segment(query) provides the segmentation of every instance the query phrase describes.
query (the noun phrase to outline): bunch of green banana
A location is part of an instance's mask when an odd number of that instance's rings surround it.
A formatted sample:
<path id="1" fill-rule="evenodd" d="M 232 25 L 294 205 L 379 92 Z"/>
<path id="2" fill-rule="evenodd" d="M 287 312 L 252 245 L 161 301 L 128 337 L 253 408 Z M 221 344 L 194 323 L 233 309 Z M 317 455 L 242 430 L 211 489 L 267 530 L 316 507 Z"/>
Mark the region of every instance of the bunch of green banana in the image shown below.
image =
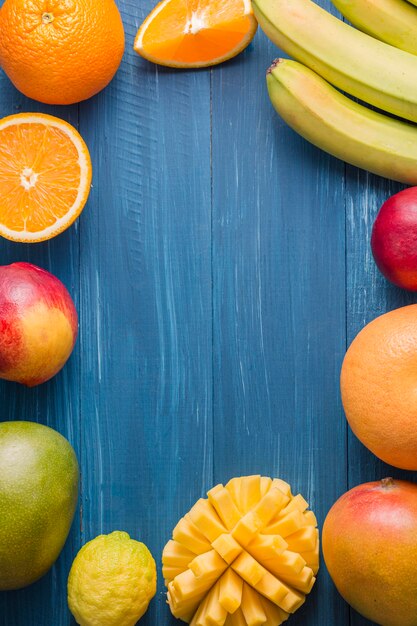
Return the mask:
<path id="1" fill-rule="evenodd" d="M 340 94 L 323 80 L 324 79 L 351 95 L 388 112 L 417 123 L 417 57 L 355 29 L 332 15 L 310 0 L 253 0 L 255 14 L 263 30 L 276 45 L 320 76 L 316 75 L 299 64 L 283 62 L 276 65 L 268 74 L 268 87 L 274 106 L 287 122 L 302 135 L 323 149 L 353 164 L 384 176 L 410 184 L 417 184 L 417 128 L 406 122 L 401 122 L 357 104 Z M 417 11 L 410 5 L 411 11 Z"/>

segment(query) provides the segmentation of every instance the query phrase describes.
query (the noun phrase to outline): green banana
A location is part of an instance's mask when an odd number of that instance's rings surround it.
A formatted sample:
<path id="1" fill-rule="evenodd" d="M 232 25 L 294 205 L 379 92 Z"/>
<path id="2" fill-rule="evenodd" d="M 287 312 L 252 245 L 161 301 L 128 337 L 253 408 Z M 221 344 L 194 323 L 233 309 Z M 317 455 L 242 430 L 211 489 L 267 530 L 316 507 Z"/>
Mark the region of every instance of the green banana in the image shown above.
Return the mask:
<path id="1" fill-rule="evenodd" d="M 384 42 L 413 54 L 417 56 L 417 11 L 415 7 L 404 0 L 332 0 L 335 7 L 356 27 L 362 31 Z"/>
<path id="2" fill-rule="evenodd" d="M 388 178 L 412 185 L 417 185 L 417 127 L 407 122 L 395 119 L 374 111 L 347 98 L 314 72 L 298 62 L 286 59 L 277 59 L 269 69 L 267 75 L 267 86 L 273 106 L 283 119 L 297 132 L 310 142 L 331 154 L 351 164 Z"/>
<path id="3" fill-rule="evenodd" d="M 331 83 L 350 94 L 379 108 L 404 118 L 417 122 L 417 57 L 380 41 L 351 27 L 324 10 L 310 0 L 252 0 L 255 14 L 261 27 L 273 42 L 288 54 L 309 67 Z"/>

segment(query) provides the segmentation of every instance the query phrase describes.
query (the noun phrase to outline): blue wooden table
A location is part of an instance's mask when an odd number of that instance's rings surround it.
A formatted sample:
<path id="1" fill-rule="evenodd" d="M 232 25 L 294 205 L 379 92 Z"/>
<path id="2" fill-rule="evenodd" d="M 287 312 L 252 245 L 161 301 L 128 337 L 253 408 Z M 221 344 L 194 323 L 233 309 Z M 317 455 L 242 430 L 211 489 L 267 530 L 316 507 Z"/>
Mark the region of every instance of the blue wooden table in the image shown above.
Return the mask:
<path id="1" fill-rule="evenodd" d="M 148 544 L 158 563 L 159 589 L 141 626 L 166 626 L 176 624 L 166 605 L 160 566 L 161 551 L 178 519 L 213 485 L 237 475 L 256 473 L 284 478 L 308 499 L 321 524 L 330 506 L 348 487 L 387 475 L 408 476 L 377 461 L 348 431 L 339 395 L 339 370 L 347 346 L 364 324 L 383 312 L 416 300 L 385 282 L 374 265 L 369 246 L 370 227 L 381 203 L 400 186 L 349 167 L 312 147 L 290 130 L 274 113 L 265 90 L 265 70 L 279 52 L 259 31 L 252 45 L 236 60 L 210 70 L 176 71 L 159 68 L 140 59 L 131 49 L 137 28 L 152 7 L 153 0 L 119 0 L 127 35 L 126 55 L 116 78 L 102 94 L 74 107 L 47 107 L 26 99 L 0 74 L 0 114 L 39 110 L 63 117 L 78 127 L 90 149 L 95 173 L 89 204 L 75 227 L 48 243 L 28 245 L 0 241 L 0 262 L 31 261 L 57 274 L 73 294 L 80 317 L 80 337 L 70 362 L 54 380 L 33 390 L 0 382 L 0 418 L 34 420 L 56 428 L 74 444 L 81 466 L 80 504 L 70 537 L 56 565 L 42 581 L 22 591 L 0 594 L 0 626 L 66 626 L 74 624 L 66 605 L 66 577 L 79 546 L 99 534 L 121 529 Z M 336 592 L 322 564 L 317 585 L 303 608 L 288 622 L 294 626 L 363 626 L 370 623 L 351 612 Z M 320 3 L 330 10 L 329 0 Z"/>

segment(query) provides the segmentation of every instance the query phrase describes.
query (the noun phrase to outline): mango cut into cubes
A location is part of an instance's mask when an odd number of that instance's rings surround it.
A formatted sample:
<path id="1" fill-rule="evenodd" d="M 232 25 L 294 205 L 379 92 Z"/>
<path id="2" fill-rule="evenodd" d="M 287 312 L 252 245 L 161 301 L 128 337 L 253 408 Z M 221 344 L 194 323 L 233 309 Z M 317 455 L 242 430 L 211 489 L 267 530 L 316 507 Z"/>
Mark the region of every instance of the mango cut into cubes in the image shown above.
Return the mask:
<path id="1" fill-rule="evenodd" d="M 279 626 L 304 603 L 315 582 L 319 564 L 319 536 L 316 517 L 301 494 L 293 496 L 290 485 L 282 480 L 256 475 L 231 479 L 226 485 L 217 485 L 209 491 L 207 499 L 200 499 L 178 523 L 173 532 L 173 538 L 166 544 L 163 554 L 163 574 L 168 590 L 168 604 L 174 616 L 193 626 Z"/>
<path id="2" fill-rule="evenodd" d="M 242 600 L 243 584 L 243 579 L 230 568 L 228 568 L 220 580 L 219 599 L 220 604 L 226 609 L 228 613 L 232 614 L 241 606 Z"/>

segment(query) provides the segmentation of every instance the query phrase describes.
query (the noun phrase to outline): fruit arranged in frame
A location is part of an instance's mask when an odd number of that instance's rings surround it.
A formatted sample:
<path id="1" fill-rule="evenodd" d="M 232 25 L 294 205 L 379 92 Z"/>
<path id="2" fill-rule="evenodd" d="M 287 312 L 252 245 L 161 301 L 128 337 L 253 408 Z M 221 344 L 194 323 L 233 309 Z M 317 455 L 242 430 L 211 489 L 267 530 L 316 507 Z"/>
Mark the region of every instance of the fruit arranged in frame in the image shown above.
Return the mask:
<path id="1" fill-rule="evenodd" d="M 372 252 L 376 263 L 380 271 L 386 278 L 399 287 L 413 291 L 417 291 L 417 187 L 412 187 L 404 190 L 390 197 L 382 206 L 373 225 L 371 241 Z"/>
<path id="2" fill-rule="evenodd" d="M 410 305 L 389 312 L 373 320 L 358 334 L 350 346 L 345 356 L 341 373 L 341 386 L 342 400 L 347 419 L 353 431 L 360 441 L 378 457 L 387 463 L 403 469 L 417 470 L 417 440 L 416 417 L 415 374 L 417 366 L 417 305 Z"/>
<path id="3" fill-rule="evenodd" d="M 120 14 L 114 0 L 56 0 L 49 2 L 42 0 L 5 0 L 0 13 L 0 64 L 12 82 L 24 95 L 44 103 L 67 105 L 90 98 L 108 85 L 119 67 L 124 52 L 124 30 Z"/>
<path id="4" fill-rule="evenodd" d="M 417 29 L 417 11 L 407 0 L 331 0 L 334 5 L 356 28 L 384 42 L 413 54 L 417 54 L 417 40 L 414 34 Z"/>
<path id="5" fill-rule="evenodd" d="M 220 483 L 208 492 L 208 499 L 200 499 L 178 523 L 163 551 L 163 574 L 168 590 L 168 602 L 174 616 L 194 626 L 216 625 L 237 626 L 265 625 L 276 626 L 282 623 L 304 603 L 306 596 L 312 589 L 319 566 L 319 541 L 316 518 L 301 494 L 293 496 L 289 485 L 282 480 L 258 476 L 248 476 L 231 479 L 224 488 Z"/>
<path id="6" fill-rule="evenodd" d="M 75 453 L 68 441 L 55 430 L 36 423 L 16 421 L 17 422 L 0 422 L 0 590 L 8 590 L 21 588 L 33 583 L 40 578 L 49 570 L 60 554 L 70 530 L 76 507 L 78 492 L 78 465 Z"/>
<path id="7" fill-rule="evenodd" d="M 134 626 L 147 610 L 149 603 L 156 593 L 156 564 L 149 550 L 144 544 L 132 539 L 126 532 L 115 531 L 108 535 L 100 535 L 83 546 L 74 560 L 68 579 L 68 599 L 69 607 L 75 619 L 80 626 Z"/>
<path id="8" fill-rule="evenodd" d="M 334 85 L 347 93 L 379 108 L 417 123 L 417 56 L 405 52 L 371 37 L 348 25 L 324 10 L 311 0 L 254 0 L 253 5 L 256 18 L 268 37 L 281 49 L 298 61 L 304 64 Z"/>
<path id="9" fill-rule="evenodd" d="M 27 263 L 16 263 L 8 266 L 0 266 L 0 378 L 32 386 L 45 382 L 52 377 L 64 366 L 74 347 L 78 331 L 78 318 L 74 304 L 67 290 L 60 280 L 45 270 Z"/>
<path id="10" fill-rule="evenodd" d="M 227 60 L 235 56 L 248 46 L 255 34 L 257 27 L 250 0 L 164 0 L 159 3 L 142 24 L 135 39 L 134 48 L 137 53 L 154 63 L 179 68 L 211 66 Z"/>
<path id="11" fill-rule="evenodd" d="M 92 174 L 91 160 L 86 144 L 74 127 L 64 121 L 49 115 L 34 113 L 25 113 L 7 117 L 0 120 L 0 235 L 15 241 L 31 243 L 50 239 L 68 228 L 79 216 L 88 198 L 90 190 Z"/>
<path id="12" fill-rule="evenodd" d="M 281 117 L 297 132 L 307 140 L 329 153 L 352 164 L 380 175 L 411 184 L 417 183 L 417 154 L 415 148 L 417 141 L 417 129 L 410 124 L 373 111 L 352 101 L 340 93 L 315 73 L 300 63 L 286 59 L 277 59 L 267 72 L 267 85 L 272 104 Z"/>
<path id="13" fill-rule="evenodd" d="M 417 553 L 417 486 L 411 483 L 389 479 L 363 484 L 345 493 L 334 505 L 327 515 L 322 531 L 323 554 L 327 568 L 340 594 L 355 610 L 368 619 L 382 626 L 415 626 L 417 622 L 417 596 L 415 592 L 415 580 Z"/>

